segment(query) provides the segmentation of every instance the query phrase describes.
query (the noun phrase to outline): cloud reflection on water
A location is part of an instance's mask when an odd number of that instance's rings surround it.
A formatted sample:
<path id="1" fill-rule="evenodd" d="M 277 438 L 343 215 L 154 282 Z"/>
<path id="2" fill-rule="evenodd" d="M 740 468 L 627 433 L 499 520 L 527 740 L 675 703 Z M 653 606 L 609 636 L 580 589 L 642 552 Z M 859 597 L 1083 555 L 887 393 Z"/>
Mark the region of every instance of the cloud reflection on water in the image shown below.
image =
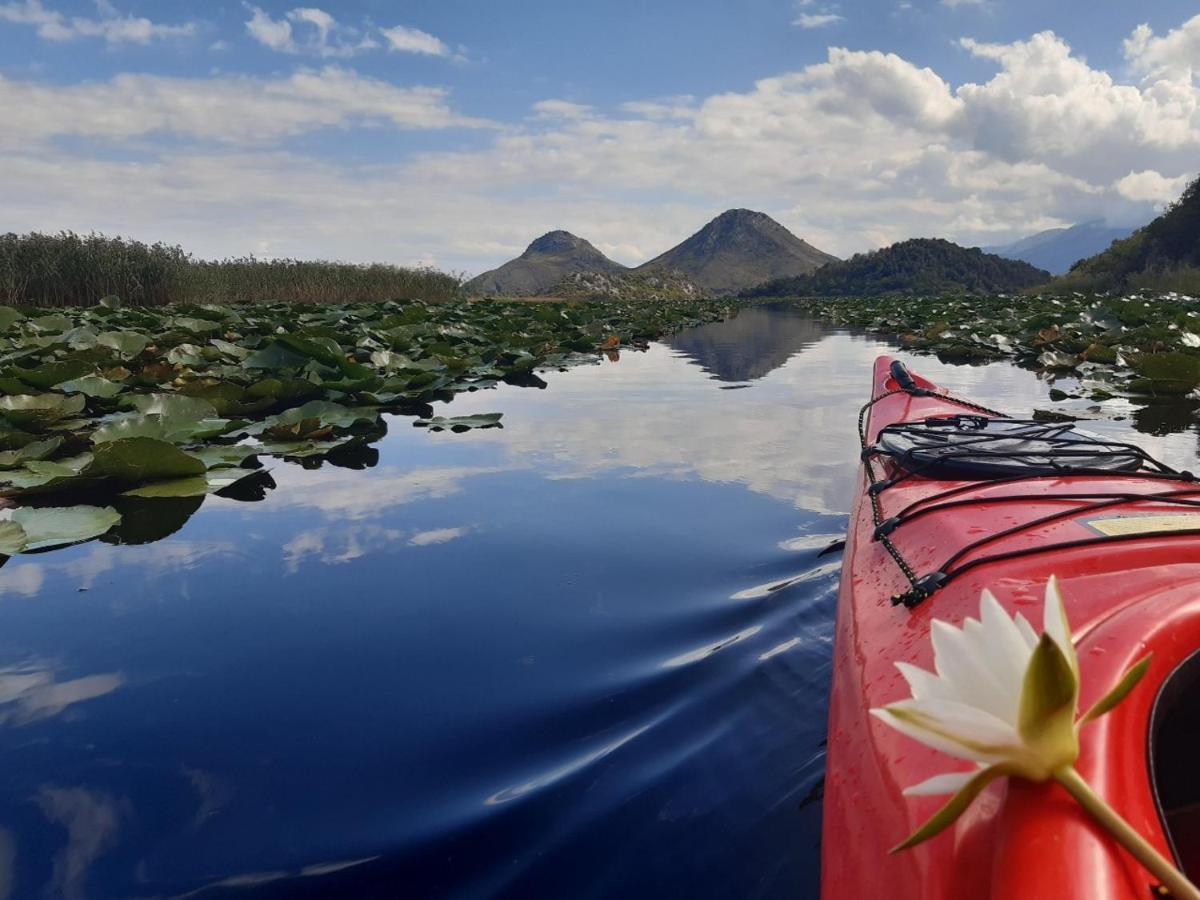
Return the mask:
<path id="1" fill-rule="evenodd" d="M 120 688 L 127 680 L 121 672 L 95 674 L 60 682 L 52 668 L 29 666 L 0 669 L 0 724 L 22 725 L 59 715 L 75 704 L 106 695 Z"/>

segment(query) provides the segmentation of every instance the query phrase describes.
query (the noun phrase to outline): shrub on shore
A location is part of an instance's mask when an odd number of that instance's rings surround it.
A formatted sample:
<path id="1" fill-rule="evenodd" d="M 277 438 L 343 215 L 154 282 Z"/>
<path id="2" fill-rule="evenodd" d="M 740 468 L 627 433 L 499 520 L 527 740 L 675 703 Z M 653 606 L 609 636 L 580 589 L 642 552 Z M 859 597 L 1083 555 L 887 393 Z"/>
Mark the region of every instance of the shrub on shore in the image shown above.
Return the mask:
<path id="1" fill-rule="evenodd" d="M 247 257 L 214 261 L 196 260 L 180 247 L 161 243 L 150 244 L 121 238 L 63 232 L 51 235 L 37 233 L 0 235 L 0 305 L 52 307 L 92 305 L 112 294 L 133 305 L 156 306 L 171 303 L 256 303 L 272 301 L 307 303 L 341 303 L 415 299 L 434 301 L 455 297 L 462 279 L 433 269 L 285 259 L 265 260 Z"/>

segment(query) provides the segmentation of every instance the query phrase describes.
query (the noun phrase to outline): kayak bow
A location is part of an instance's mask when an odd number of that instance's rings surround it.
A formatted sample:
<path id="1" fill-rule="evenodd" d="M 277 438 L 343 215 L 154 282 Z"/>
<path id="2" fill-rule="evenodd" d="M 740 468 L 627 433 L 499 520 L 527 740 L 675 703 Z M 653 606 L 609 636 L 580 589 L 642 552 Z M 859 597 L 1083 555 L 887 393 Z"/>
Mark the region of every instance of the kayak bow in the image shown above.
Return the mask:
<path id="1" fill-rule="evenodd" d="M 955 761 L 876 722 L 867 711 L 909 696 L 895 664 L 898 660 L 933 669 L 929 625 L 935 616 L 957 626 L 978 613 L 981 590 L 989 587 L 1008 611 L 1041 621 L 1042 592 L 1051 574 L 1059 577 L 1083 670 L 1081 708 L 1086 709 L 1136 661 L 1152 651 L 1154 660 L 1143 682 L 1120 707 L 1085 728 L 1078 772 L 1141 834 L 1194 878 L 1200 870 L 1200 777 L 1191 776 L 1200 746 L 1200 597 L 1200 487 L 1190 473 L 1174 471 L 1134 446 L 1082 433 L 1070 425 L 1017 420 L 952 396 L 885 356 L 875 363 L 872 397 L 860 416 L 863 462 L 846 547 L 837 615 L 823 830 L 822 897 L 826 900 L 878 897 L 900 900 L 981 898 L 1146 900 L 1159 892 L 1155 880 L 1056 785 L 996 781 L 946 833 L 894 856 L 887 852 L 924 822 L 947 797 L 902 797 L 902 789 L 955 767 Z"/>

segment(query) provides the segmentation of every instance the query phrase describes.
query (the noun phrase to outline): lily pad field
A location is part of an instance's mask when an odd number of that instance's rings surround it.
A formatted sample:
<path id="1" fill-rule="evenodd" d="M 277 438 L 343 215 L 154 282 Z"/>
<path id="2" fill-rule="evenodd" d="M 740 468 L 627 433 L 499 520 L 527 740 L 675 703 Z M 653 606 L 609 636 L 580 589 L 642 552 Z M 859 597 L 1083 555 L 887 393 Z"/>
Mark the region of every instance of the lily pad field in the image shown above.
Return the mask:
<path id="1" fill-rule="evenodd" d="M 387 429 L 383 411 L 408 416 L 416 426 L 449 431 L 502 427 L 500 412 L 459 417 L 433 416 L 432 402 L 506 383 L 538 385 L 537 370 L 597 361 L 600 354 L 641 347 L 665 333 L 735 314 L 728 302 L 698 301 L 657 303 L 390 302 L 354 305 L 247 304 L 128 307 L 110 298 L 96 306 L 52 311 L 0 306 L 0 496 L 17 509 L 0 527 L 0 553 L 11 555 L 89 539 L 113 531 L 119 541 L 147 540 L 125 517 L 132 505 L 190 498 L 196 506 L 207 493 L 253 500 L 274 486 L 264 461 L 274 459 L 314 466 L 325 460 L 349 467 Z"/>
<path id="2" fill-rule="evenodd" d="M 1200 301 L 1187 295 L 1145 293 L 1118 296 L 1075 293 L 1064 296 L 1024 295 L 932 297 L 811 298 L 794 301 L 799 307 L 825 321 L 898 337 L 908 349 L 936 354 L 945 363 L 977 363 L 1009 359 L 1026 368 L 1077 377 L 1089 398 L 1100 401 L 1116 396 L 1140 398 L 1175 398 L 1200 388 Z"/>

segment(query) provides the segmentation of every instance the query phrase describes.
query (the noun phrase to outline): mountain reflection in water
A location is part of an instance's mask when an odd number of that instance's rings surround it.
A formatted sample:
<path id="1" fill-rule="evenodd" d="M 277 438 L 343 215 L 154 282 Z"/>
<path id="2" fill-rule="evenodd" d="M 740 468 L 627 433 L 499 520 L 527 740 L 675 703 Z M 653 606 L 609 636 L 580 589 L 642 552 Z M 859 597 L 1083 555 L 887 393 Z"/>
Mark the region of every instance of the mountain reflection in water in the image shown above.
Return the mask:
<path id="1" fill-rule="evenodd" d="M 787 309 L 778 305 L 744 308 L 733 320 L 692 328 L 666 339 L 666 344 L 688 356 L 719 381 L 742 382 L 760 379 L 786 363 L 791 357 L 816 343 L 828 332 L 828 328 L 815 320 L 790 314 Z"/>
<path id="2" fill-rule="evenodd" d="M 591 897 L 810 897 L 817 891 L 825 710 L 839 557 L 822 553 L 844 529 L 858 462 L 855 422 L 881 342 L 821 327 L 786 309 L 765 309 L 593 366 L 545 374 L 545 391 L 509 387 L 458 396 L 438 414 L 504 413 L 504 429 L 434 435 L 397 416 L 371 454 L 344 466 L 277 463 L 254 503 L 214 495 L 186 506 L 143 503 L 120 538 L 10 559 L 0 580 L 0 898 Z M 901 354 L 919 372 L 987 404 L 1021 413 L 1047 405 L 1047 383 L 1008 364 L 955 368 Z M 1173 466 L 1194 467 L 1196 434 L 1160 426 L 1134 438 Z M 1129 437 L 1131 421 L 1097 421 L 1087 427 Z M 728 392 L 725 379 L 745 379 L 746 389 Z"/>

